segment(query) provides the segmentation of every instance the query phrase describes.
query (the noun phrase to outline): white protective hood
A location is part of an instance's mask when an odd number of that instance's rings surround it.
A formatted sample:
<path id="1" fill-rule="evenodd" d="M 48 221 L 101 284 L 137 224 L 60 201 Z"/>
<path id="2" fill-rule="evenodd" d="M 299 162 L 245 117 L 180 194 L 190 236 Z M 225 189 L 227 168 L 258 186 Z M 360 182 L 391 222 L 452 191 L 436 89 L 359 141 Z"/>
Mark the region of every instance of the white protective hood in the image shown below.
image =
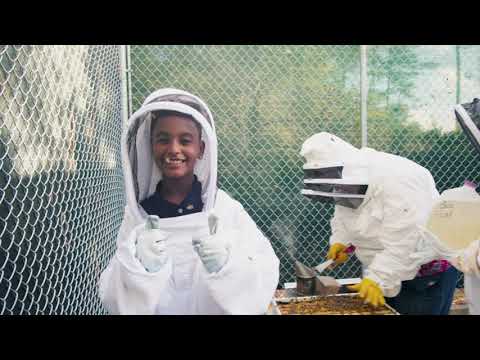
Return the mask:
<path id="1" fill-rule="evenodd" d="M 148 96 L 139 110 L 132 114 L 122 135 L 122 158 L 127 199 L 128 204 L 134 214 L 141 218 L 141 211 L 138 204 L 143 200 L 153 194 L 158 183 L 161 179 L 162 175 L 152 157 L 150 138 L 151 112 L 161 110 L 170 110 L 180 112 L 192 116 L 202 127 L 202 139 L 205 143 L 205 149 L 204 156 L 196 162 L 195 173 L 202 186 L 202 200 L 204 204 L 204 211 L 208 211 L 213 208 L 217 189 L 217 141 L 213 117 L 207 105 L 199 98 L 185 91 L 169 88 L 156 91 Z M 185 102 L 192 99 L 201 106 L 203 113 L 207 115 L 208 119 L 199 111 L 181 102 L 171 101 L 176 97 Z"/>
<path id="2" fill-rule="evenodd" d="M 456 105 L 454 110 L 457 120 L 461 126 L 463 131 L 474 146 L 474 147 L 478 154 L 480 154 L 480 99 L 476 98 L 470 103 L 460 104 Z"/>
<path id="3" fill-rule="evenodd" d="M 333 134 L 325 132 L 321 132 L 316 134 L 315 134 L 306 140 L 303 144 L 300 153 L 306 160 L 305 168 L 311 168 L 330 167 L 333 163 L 338 162 L 343 163 L 346 156 L 354 156 L 353 163 L 358 157 L 358 149 L 352 145 Z"/>
<path id="4" fill-rule="evenodd" d="M 305 184 L 327 184 L 350 185 L 368 185 L 369 177 L 367 162 L 362 152 L 358 149 L 335 135 L 325 132 L 320 132 L 308 138 L 303 144 L 299 154 L 305 158 L 306 162 L 303 167 L 304 170 L 315 170 L 328 169 L 336 167 L 342 167 L 342 174 L 341 178 L 316 178 L 303 180 Z M 313 196 L 344 198 L 364 198 L 364 195 L 355 194 L 326 192 L 307 189 L 303 189 L 301 194 Z"/>
<path id="5" fill-rule="evenodd" d="M 473 145 L 478 155 L 480 155 L 480 100 L 476 97 L 471 103 L 461 104 L 456 105 L 454 110 L 455 112 L 456 118 L 465 134 Z M 471 315 L 480 315 L 480 277 L 473 274 L 465 274 L 464 285 L 466 295 L 469 306 L 469 311 Z M 480 265 L 480 256 L 477 260 Z"/>

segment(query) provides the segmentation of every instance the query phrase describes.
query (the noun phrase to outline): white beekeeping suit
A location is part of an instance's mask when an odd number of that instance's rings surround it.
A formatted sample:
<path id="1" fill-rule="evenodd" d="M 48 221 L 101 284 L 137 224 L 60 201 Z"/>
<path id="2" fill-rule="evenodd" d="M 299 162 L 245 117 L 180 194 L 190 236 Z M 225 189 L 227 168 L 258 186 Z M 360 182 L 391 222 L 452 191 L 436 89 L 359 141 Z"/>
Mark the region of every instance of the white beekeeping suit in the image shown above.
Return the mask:
<path id="1" fill-rule="evenodd" d="M 480 239 L 472 245 L 465 254 L 469 259 L 468 263 L 472 264 L 465 273 L 464 284 L 467 300 L 469 304 L 470 314 L 480 315 L 480 249 Z M 463 130 L 475 148 L 478 154 L 480 154 L 480 100 L 476 98 L 472 102 L 460 105 L 460 104 L 455 107 L 456 118 L 460 124 Z M 466 270 L 459 268 L 460 272 Z"/>
<path id="2" fill-rule="evenodd" d="M 480 239 L 474 241 L 464 249 L 454 250 L 450 250 L 437 236 L 428 236 L 424 236 L 424 240 L 418 247 L 417 252 L 413 253 L 410 257 L 423 262 L 441 256 L 446 258 L 460 271 L 464 272 L 464 286 L 466 298 L 469 308 L 469 313 L 473 315 L 480 315 Z M 480 155 L 480 100 L 476 97 L 471 103 L 459 104 L 454 107 L 456 118 L 465 134 Z M 477 218 L 472 221 L 480 221 Z"/>
<path id="3" fill-rule="evenodd" d="M 464 279 L 464 284 L 465 294 L 469 308 L 469 313 L 472 315 L 480 315 L 480 239 L 470 245 L 459 257 L 464 261 L 452 261 L 454 266 L 465 274 Z"/>
<path id="4" fill-rule="evenodd" d="M 428 170 L 405 158 L 367 148 L 359 149 L 332 134 L 324 132 L 314 135 L 305 141 L 300 154 L 307 160 L 304 168 L 306 179 L 302 193 L 310 198 L 322 201 L 332 201 L 336 202 L 334 215 L 331 221 L 332 233 L 329 244 L 353 244 L 356 248 L 355 253 L 365 269 L 363 276 L 376 282 L 381 288 L 385 297 L 395 297 L 401 289 L 401 281 L 414 279 L 421 266 L 408 257 L 415 248 L 422 231 L 419 225 L 424 225 L 435 201 L 439 195 L 432 177 Z"/>
<path id="5" fill-rule="evenodd" d="M 189 93 L 174 89 L 162 89 L 150 95 L 139 110 L 132 115 L 122 136 L 122 157 L 127 203 L 123 220 L 117 239 L 117 250 L 100 277 L 99 292 L 102 302 L 111 314 L 264 314 L 276 288 L 279 277 L 279 262 L 269 242 L 239 203 L 217 187 L 217 139 L 211 112 L 202 100 Z M 135 239 L 137 230 L 145 225 L 147 215 L 139 203 L 154 193 L 157 184 L 161 178 L 161 173 L 152 158 L 150 139 L 151 111 L 172 110 L 192 116 L 202 126 L 202 139 L 205 143 L 204 156 L 196 163 L 195 174 L 202 185 L 202 199 L 204 206 L 202 212 L 158 220 L 158 227 L 170 235 L 166 241 L 167 262 L 157 272 L 147 272 L 135 255 Z M 219 272 L 208 273 L 191 244 L 196 234 L 209 232 L 207 216 L 213 212 L 218 218 L 217 236 L 227 243 L 230 250 L 228 260 Z M 189 101 L 198 104 L 201 111 L 189 105 Z"/>

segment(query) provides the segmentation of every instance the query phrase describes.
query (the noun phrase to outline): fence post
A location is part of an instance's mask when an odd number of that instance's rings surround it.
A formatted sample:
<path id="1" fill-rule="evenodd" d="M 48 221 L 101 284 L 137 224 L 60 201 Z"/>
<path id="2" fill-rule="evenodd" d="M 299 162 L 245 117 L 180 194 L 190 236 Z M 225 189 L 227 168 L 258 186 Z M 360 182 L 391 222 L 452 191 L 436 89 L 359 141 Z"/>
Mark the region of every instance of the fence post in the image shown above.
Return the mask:
<path id="1" fill-rule="evenodd" d="M 367 146 L 368 142 L 368 135 L 367 120 L 368 114 L 367 110 L 368 98 L 368 80 L 367 49 L 367 45 L 360 45 L 360 62 L 361 66 L 360 81 L 361 110 L 361 146 L 363 147 Z"/>
<path id="2" fill-rule="evenodd" d="M 130 69 L 130 52 L 129 45 L 120 45 L 120 57 L 121 85 L 122 87 L 121 91 L 122 95 L 122 125 L 126 124 L 128 119 L 131 114 L 131 89 L 130 82 L 131 78 Z"/>
<path id="3" fill-rule="evenodd" d="M 460 93 L 461 89 L 461 64 L 460 49 L 460 45 L 455 45 L 456 61 L 456 104 L 459 104 L 461 101 L 461 97 Z"/>

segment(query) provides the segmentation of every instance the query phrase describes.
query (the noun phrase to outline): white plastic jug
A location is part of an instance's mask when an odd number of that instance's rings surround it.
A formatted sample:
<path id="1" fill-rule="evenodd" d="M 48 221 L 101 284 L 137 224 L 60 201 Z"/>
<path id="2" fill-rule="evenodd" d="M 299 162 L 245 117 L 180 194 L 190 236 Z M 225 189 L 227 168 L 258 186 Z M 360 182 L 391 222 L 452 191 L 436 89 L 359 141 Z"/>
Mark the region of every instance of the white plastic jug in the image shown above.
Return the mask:
<path id="1" fill-rule="evenodd" d="M 466 248 L 472 242 L 480 238 L 480 197 L 475 190 L 476 186 L 473 182 L 465 181 L 464 185 L 460 187 L 446 190 L 441 194 L 439 200 L 433 208 L 427 224 L 427 229 L 437 236 L 448 249 L 453 250 L 458 250 Z"/>

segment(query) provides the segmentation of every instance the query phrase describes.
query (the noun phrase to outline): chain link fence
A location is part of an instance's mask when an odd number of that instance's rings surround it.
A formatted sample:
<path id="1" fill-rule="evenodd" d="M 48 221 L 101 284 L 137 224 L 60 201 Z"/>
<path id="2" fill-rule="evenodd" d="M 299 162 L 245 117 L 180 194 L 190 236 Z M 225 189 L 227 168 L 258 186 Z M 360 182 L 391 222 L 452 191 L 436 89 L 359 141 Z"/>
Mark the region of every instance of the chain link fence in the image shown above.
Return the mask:
<path id="1" fill-rule="evenodd" d="M 457 125 L 453 112 L 453 105 L 460 103 L 472 102 L 473 97 L 480 97 L 480 76 L 477 70 L 480 65 L 480 46 L 449 45 L 447 46 L 370 46 L 368 54 L 369 64 L 368 143 L 371 147 L 407 157 L 430 170 L 440 192 L 453 187 L 461 186 L 466 179 L 480 183 L 480 165 L 479 158 L 474 149 Z M 463 286 L 463 273 L 458 281 L 458 286 Z"/>
<path id="2" fill-rule="evenodd" d="M 458 103 L 472 102 L 473 97 L 480 97 L 480 76 L 474 71 L 480 64 L 480 47 L 476 46 L 369 46 L 369 74 L 370 88 L 368 108 L 369 113 L 368 124 L 368 146 L 405 156 L 428 168 L 432 173 L 440 192 L 448 188 L 462 185 L 465 178 L 478 182 L 480 178 L 480 166 L 478 156 L 464 134 L 460 131 L 453 114 L 453 106 Z"/>
<path id="3" fill-rule="evenodd" d="M 299 153 L 302 142 L 308 137 L 319 131 L 329 131 L 341 134 L 356 145 L 360 145 L 360 133 L 359 46 L 280 46 L 132 46 L 131 51 L 133 109 L 138 108 L 146 95 L 160 87 L 177 87 L 201 96 L 209 105 L 215 117 L 219 142 L 219 186 L 240 201 L 271 242 L 281 262 L 281 283 L 294 280 L 294 257 L 309 265 L 313 265 L 321 261 L 326 255 L 329 230 L 329 219 L 333 213 L 333 206 L 313 203 L 299 193 L 303 182 L 302 159 Z M 337 271 L 337 276 L 344 277 L 358 274 L 359 264 L 353 259 Z"/>
<path id="4" fill-rule="evenodd" d="M 161 87 L 177 87 L 193 92 L 207 101 L 216 119 L 219 139 L 219 185 L 242 203 L 265 234 L 270 238 L 281 263 L 280 284 L 295 280 L 293 259 L 297 258 L 308 265 L 315 265 L 325 258 L 330 230 L 329 220 L 333 214 L 333 206 L 313 203 L 300 195 L 303 178 L 302 169 L 303 161 L 299 154 L 301 143 L 315 132 L 330 131 L 361 147 L 360 46 L 252 46 L 131 46 L 132 108 L 137 109 L 148 94 Z M 480 81 L 477 69 L 480 64 L 480 48 L 476 46 L 382 46 L 367 47 L 368 100 L 367 105 L 367 146 L 408 157 L 432 171 L 440 191 L 462 184 L 464 178 L 480 182 L 480 166 L 474 151 L 463 134 L 457 129 L 452 108 L 456 103 L 471 101 L 478 93 Z M 361 276 L 360 263 L 353 258 L 343 266 L 325 273 L 341 278 Z"/>
<path id="5" fill-rule="evenodd" d="M 120 52 L 118 46 L 9 46 L 1 45 L 0 51 L 0 314 L 93 314 L 104 313 L 98 297 L 97 280 L 114 252 L 116 233 L 121 221 L 124 204 L 120 154 L 121 115 L 122 117 Z"/>

